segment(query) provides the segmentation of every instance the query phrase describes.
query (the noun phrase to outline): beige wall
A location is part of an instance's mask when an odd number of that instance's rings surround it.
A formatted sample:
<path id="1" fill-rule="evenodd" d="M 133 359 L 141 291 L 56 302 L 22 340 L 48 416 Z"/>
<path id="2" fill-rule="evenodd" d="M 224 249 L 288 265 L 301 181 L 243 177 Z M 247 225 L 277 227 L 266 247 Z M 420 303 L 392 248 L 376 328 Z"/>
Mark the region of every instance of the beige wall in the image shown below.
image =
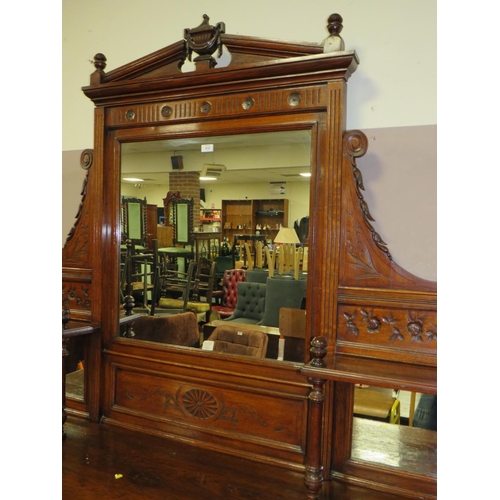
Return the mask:
<path id="1" fill-rule="evenodd" d="M 216 0 L 210 4 L 197 0 L 173 6 L 163 0 L 145 0 L 139 4 L 131 1 L 93 0 L 78 2 L 63 0 L 63 130 L 62 137 L 63 161 L 63 242 L 79 204 L 78 197 L 84 173 L 78 166 L 81 149 L 93 147 L 93 104 L 81 93 L 81 87 L 88 84 L 93 67 L 90 61 L 97 52 L 103 52 L 108 60 L 108 71 L 181 39 L 184 28 L 197 26 L 206 12 L 214 23 L 224 21 L 228 33 L 313 42 L 320 42 L 326 35 L 326 20 L 331 13 L 338 12 L 344 17 L 343 35 L 347 50 L 356 50 L 360 58 L 360 66 L 348 83 L 347 129 L 362 129 L 369 138 L 369 152 L 358 162 L 365 181 L 365 196 L 375 221 L 376 229 L 387 243 L 395 261 L 411 272 L 428 279 L 436 279 L 436 0 L 357 0 L 301 2 L 257 0 L 251 2 Z"/>

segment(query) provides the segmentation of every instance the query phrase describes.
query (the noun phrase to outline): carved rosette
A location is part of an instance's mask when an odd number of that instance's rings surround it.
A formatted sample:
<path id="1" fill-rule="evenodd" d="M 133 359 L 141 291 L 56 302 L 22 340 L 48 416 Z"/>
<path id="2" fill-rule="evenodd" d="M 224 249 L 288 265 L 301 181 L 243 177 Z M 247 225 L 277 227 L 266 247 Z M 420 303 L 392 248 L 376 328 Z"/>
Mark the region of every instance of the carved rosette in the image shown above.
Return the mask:
<path id="1" fill-rule="evenodd" d="M 64 309 L 79 309 L 90 310 L 91 303 L 90 288 L 88 285 L 73 283 L 63 285 L 62 290 L 62 301 Z"/>
<path id="2" fill-rule="evenodd" d="M 87 170 L 92 166 L 93 162 L 93 157 L 94 153 L 93 149 L 86 149 L 81 153 L 80 160 L 80 165 L 82 169 Z"/>
<path id="3" fill-rule="evenodd" d="M 190 415 L 196 418 L 203 419 L 207 419 L 216 415 L 219 409 L 219 405 L 215 397 L 207 391 L 199 389 L 191 389 L 184 393 L 182 397 L 182 404 L 185 411 Z"/>

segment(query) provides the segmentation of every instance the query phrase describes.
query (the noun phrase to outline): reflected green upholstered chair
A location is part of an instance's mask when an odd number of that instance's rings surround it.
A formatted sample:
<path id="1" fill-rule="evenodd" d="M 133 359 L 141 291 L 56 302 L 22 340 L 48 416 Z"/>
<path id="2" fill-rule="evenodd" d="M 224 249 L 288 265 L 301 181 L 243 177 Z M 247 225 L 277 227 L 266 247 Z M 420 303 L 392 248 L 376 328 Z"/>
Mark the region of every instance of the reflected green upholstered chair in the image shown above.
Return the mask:
<path id="1" fill-rule="evenodd" d="M 266 284 L 245 281 L 237 283 L 237 298 L 236 307 L 232 315 L 223 321 L 231 322 L 232 321 L 240 323 L 253 324 L 261 324 L 264 315 L 266 298 Z"/>
<path id="2" fill-rule="evenodd" d="M 281 308 L 291 308 L 300 309 L 306 292 L 307 280 L 296 280 L 292 278 L 280 278 L 274 277 L 267 279 L 266 284 L 267 289 L 266 294 L 265 309 L 262 321 L 262 326 L 279 327 L 279 317 Z"/>

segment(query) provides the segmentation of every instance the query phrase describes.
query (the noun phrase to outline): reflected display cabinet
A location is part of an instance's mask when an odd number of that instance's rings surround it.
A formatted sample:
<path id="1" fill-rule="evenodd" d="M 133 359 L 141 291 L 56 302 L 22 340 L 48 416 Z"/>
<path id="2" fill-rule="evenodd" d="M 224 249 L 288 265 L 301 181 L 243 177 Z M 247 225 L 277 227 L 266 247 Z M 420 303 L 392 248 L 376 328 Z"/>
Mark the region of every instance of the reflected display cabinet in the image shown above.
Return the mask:
<path id="1" fill-rule="evenodd" d="M 288 227 L 289 199 L 255 199 L 253 200 L 222 200 L 222 208 L 223 236 L 232 242 L 234 234 L 261 234 L 265 236 L 267 240 L 273 241 L 281 226 Z"/>
<path id="2" fill-rule="evenodd" d="M 98 336 L 89 335 L 86 363 L 85 405 L 73 411 L 103 425 L 117 425 L 304 473 L 304 495 L 313 500 L 319 496 L 323 481 L 341 481 L 396 494 L 401 498 L 436 498 L 435 438 L 408 437 L 402 430 L 376 440 L 353 418 L 354 384 L 437 395 L 437 286 L 400 268 L 376 229 L 363 194 L 362 159 L 367 149 L 367 138 L 361 131 L 345 129 L 347 82 L 360 64 L 355 50 L 345 50 L 340 34 L 342 19 L 337 13 L 328 18 L 326 43 L 289 42 L 228 34 L 224 23 L 211 24 L 207 15 L 198 27 L 186 30 L 178 42 L 108 71 L 106 57 L 99 52 L 94 58 L 95 69 L 82 92 L 94 103 L 95 145 L 76 222 L 63 250 L 63 307 L 72 320 L 101 325 Z M 309 254 L 306 301 L 305 363 L 240 356 L 124 336 L 119 324 L 123 309 L 119 293 L 120 267 L 120 173 L 123 145 L 131 142 L 147 144 L 153 141 L 205 141 L 210 137 L 280 132 L 292 135 L 307 130 L 311 141 L 309 224 Z M 359 452 L 384 441 L 397 442 L 402 455 L 374 449 L 372 454 Z M 374 461 L 373 456 L 387 456 L 392 460 Z M 196 70 L 183 72 L 189 60 Z M 256 216 L 250 209 L 247 224 Z"/>

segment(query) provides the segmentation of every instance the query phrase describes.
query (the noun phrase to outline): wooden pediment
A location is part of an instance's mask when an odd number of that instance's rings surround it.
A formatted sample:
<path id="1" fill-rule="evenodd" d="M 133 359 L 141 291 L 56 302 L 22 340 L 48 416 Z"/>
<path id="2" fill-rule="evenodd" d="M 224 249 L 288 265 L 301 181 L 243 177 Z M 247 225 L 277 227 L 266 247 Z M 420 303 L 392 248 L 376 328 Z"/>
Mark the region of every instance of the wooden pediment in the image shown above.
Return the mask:
<path id="1" fill-rule="evenodd" d="M 319 72 L 324 74 L 325 81 L 333 75 L 348 79 L 358 66 L 359 60 L 355 51 L 338 51 L 334 53 L 324 53 L 323 43 L 290 42 L 246 36 L 226 34 L 222 31 L 217 34 L 217 41 L 213 43 L 213 52 L 193 57 L 194 49 L 189 34 L 199 28 L 192 30 L 186 29 L 184 39 L 106 73 L 107 60 L 104 54 L 99 53 L 94 56 L 95 71 L 91 76 L 89 86 L 83 88 L 84 93 L 97 104 L 104 105 L 113 103 L 113 98 L 133 95 L 136 101 L 139 94 L 144 98 L 160 92 L 164 95 L 170 89 L 178 89 L 182 79 L 182 87 L 187 90 L 202 85 L 205 90 L 213 84 L 241 81 L 243 86 L 246 80 L 255 83 L 255 78 L 269 79 L 275 84 L 288 75 L 293 74 L 296 81 L 298 75 L 314 74 L 317 82 Z M 223 46 L 228 53 L 231 61 L 224 67 L 218 67 L 215 59 L 216 51 L 221 51 Z M 196 71 L 182 73 L 182 66 L 189 60 L 195 61 Z M 147 81 L 147 94 L 144 89 Z"/>

